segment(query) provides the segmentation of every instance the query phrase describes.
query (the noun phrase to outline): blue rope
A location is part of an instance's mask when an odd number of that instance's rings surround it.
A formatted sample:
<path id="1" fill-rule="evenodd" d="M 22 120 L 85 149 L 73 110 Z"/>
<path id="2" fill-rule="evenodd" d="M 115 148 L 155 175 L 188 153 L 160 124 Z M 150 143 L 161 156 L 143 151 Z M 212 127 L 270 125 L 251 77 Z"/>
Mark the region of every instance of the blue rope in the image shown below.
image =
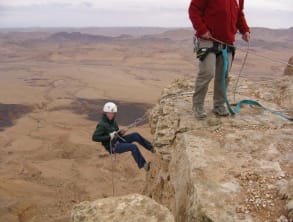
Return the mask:
<path id="1" fill-rule="evenodd" d="M 223 64 L 223 68 L 222 85 L 222 89 L 224 93 L 224 96 L 225 102 L 229 111 L 231 115 L 233 115 L 237 114 L 240 110 L 241 106 L 244 104 L 255 106 L 263 109 L 264 110 L 277 115 L 287 120 L 292 121 L 293 121 L 293 117 L 290 117 L 281 112 L 269 109 L 265 107 L 258 102 L 253 100 L 243 100 L 237 103 L 235 109 L 232 108 L 229 101 L 227 94 L 226 80 L 228 76 L 228 70 L 229 64 L 227 47 L 226 47 L 222 49 L 222 54 L 224 63 Z"/>

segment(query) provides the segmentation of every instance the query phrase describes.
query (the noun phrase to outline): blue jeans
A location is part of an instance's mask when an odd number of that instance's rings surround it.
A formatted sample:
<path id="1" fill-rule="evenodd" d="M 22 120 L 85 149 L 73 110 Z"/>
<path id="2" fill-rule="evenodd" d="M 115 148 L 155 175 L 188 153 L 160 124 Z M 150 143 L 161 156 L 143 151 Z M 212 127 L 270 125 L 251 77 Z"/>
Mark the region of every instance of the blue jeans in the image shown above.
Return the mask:
<path id="1" fill-rule="evenodd" d="M 122 137 L 125 141 L 124 141 L 120 139 L 115 148 L 115 152 L 118 153 L 122 153 L 126 152 L 131 151 L 133 157 L 137 164 L 139 168 L 143 168 L 146 162 L 140 151 L 137 146 L 137 145 L 131 143 L 136 142 L 138 143 L 148 150 L 152 150 L 153 148 L 152 144 L 138 133 L 131 133 L 133 134 L 129 134 Z"/>

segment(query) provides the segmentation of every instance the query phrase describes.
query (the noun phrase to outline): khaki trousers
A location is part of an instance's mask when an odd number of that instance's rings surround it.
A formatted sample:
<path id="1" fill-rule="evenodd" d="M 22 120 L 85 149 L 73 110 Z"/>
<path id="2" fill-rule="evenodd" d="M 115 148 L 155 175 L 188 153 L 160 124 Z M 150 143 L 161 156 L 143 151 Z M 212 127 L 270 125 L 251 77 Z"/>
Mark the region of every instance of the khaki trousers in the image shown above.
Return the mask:
<path id="1" fill-rule="evenodd" d="M 218 56 L 214 53 L 210 52 L 204 60 L 205 61 L 200 61 L 199 66 L 199 71 L 195 83 L 195 92 L 193 96 L 193 107 L 200 106 L 204 106 L 205 99 L 208 89 L 209 84 L 214 76 L 214 91 L 213 102 L 215 107 L 223 106 L 225 102 L 224 98 L 224 94 L 222 88 L 223 63 L 223 57 L 220 53 Z M 214 44 L 210 41 L 204 40 L 200 40 L 199 44 L 199 48 L 211 48 Z M 229 71 L 232 64 L 232 53 L 228 53 L 229 65 Z"/>

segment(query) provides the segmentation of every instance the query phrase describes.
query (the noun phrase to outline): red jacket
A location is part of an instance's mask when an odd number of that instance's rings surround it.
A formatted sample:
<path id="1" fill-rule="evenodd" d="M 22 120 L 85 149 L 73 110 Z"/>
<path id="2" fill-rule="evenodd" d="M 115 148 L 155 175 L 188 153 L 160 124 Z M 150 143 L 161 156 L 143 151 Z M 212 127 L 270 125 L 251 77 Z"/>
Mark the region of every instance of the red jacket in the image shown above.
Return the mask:
<path id="1" fill-rule="evenodd" d="M 189 16 L 198 37 L 200 37 L 208 31 L 210 31 L 213 37 L 222 41 L 230 44 L 234 43 L 235 39 L 235 35 L 238 29 L 242 34 L 250 31 L 245 18 L 243 10 L 244 6 L 244 0 L 192 0 L 189 9 Z"/>

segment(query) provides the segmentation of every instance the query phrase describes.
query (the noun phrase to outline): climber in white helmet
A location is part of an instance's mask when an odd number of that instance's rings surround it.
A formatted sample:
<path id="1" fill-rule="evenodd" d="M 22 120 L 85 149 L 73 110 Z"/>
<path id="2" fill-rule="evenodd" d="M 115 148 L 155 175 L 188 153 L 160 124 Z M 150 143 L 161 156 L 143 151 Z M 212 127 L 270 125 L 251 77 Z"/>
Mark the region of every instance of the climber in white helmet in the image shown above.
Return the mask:
<path id="1" fill-rule="evenodd" d="M 101 142 L 105 148 L 109 153 L 122 153 L 126 152 L 131 151 L 132 155 L 140 169 L 143 168 L 148 172 L 150 168 L 150 162 L 147 162 L 136 145 L 131 143 L 136 142 L 138 143 L 151 152 L 155 153 L 155 150 L 152 144 L 138 133 L 132 133 L 125 136 L 126 130 L 119 130 L 118 124 L 115 118 L 117 111 L 117 105 L 111 102 L 107 102 L 104 106 L 103 110 L 103 114 L 101 119 L 97 126 L 95 131 L 92 137 L 93 141 L 97 142 Z"/>

